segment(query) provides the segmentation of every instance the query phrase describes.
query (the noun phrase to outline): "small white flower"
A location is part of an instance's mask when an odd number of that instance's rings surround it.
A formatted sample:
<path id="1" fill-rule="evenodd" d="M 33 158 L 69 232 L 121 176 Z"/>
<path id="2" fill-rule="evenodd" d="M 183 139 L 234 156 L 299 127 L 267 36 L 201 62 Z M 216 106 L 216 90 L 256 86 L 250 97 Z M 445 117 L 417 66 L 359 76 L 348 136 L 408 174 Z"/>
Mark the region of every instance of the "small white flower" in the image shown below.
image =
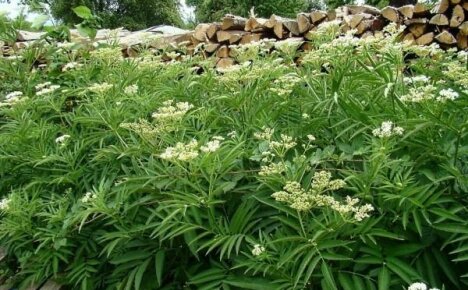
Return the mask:
<path id="1" fill-rule="evenodd" d="M 81 200 L 83 203 L 87 203 L 97 198 L 97 195 L 96 194 L 91 192 L 87 192 L 81 199 Z"/>
<path id="2" fill-rule="evenodd" d="M 137 94 L 139 88 L 138 85 L 134 84 L 135 85 L 131 85 L 126 87 L 125 86 L 124 93 L 128 95 L 133 95 Z"/>
<path id="3" fill-rule="evenodd" d="M 404 131 L 403 127 L 395 126 L 394 122 L 388 121 L 384 121 L 379 128 L 374 129 L 372 132 L 373 135 L 377 137 L 382 138 L 390 137 L 396 135 L 403 135 Z"/>
<path id="4" fill-rule="evenodd" d="M 306 113 L 303 113 L 302 116 L 303 119 L 309 119 L 310 117 L 310 115 Z"/>
<path id="5" fill-rule="evenodd" d="M 265 247 L 262 246 L 258 244 L 255 244 L 253 249 L 252 250 L 252 255 L 257 256 L 258 256 L 265 252 Z"/>
<path id="6" fill-rule="evenodd" d="M 55 140 L 56 143 L 59 144 L 63 145 L 66 141 L 68 139 L 72 136 L 69 135 L 64 135 L 57 137 Z"/>
<path id="7" fill-rule="evenodd" d="M 62 72 L 64 72 L 78 68 L 83 66 L 83 65 L 76 62 L 69 62 L 71 63 L 67 63 L 62 69 Z"/>
<path id="8" fill-rule="evenodd" d="M 316 140 L 315 136 L 310 134 L 308 135 L 307 136 L 308 140 L 312 142 Z"/>
<path id="9" fill-rule="evenodd" d="M 442 102 L 449 100 L 453 101 L 459 97 L 459 94 L 453 90 L 449 88 L 447 89 L 443 89 L 439 92 L 439 96 L 436 99 L 437 101 Z"/>
<path id="10" fill-rule="evenodd" d="M 10 199 L 6 198 L 3 198 L 0 202 L 0 210 L 5 211 L 6 209 L 7 211 L 9 207 Z"/>
<path id="11" fill-rule="evenodd" d="M 411 284 L 408 288 L 408 290 L 427 290 L 427 285 L 425 283 L 418 282 Z"/>
<path id="12" fill-rule="evenodd" d="M 200 150 L 205 153 L 209 153 L 217 151 L 221 146 L 221 144 L 220 140 L 214 140 L 207 142 L 208 143 L 204 146 L 202 146 L 201 145 Z"/>

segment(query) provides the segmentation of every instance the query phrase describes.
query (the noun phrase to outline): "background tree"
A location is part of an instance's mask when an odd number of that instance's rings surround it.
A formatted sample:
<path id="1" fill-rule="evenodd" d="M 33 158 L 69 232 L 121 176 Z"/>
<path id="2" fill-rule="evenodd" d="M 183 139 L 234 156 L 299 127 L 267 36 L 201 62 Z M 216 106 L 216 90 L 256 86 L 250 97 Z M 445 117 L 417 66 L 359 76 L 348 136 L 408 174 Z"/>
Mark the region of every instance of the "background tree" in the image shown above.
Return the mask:
<path id="1" fill-rule="evenodd" d="M 161 24 L 167 24 L 179 26 L 183 25 L 182 19 L 180 15 L 178 0 L 24 0 L 21 2 L 37 8 L 37 3 L 43 3 L 48 5 L 54 18 L 61 20 L 66 24 L 73 24 L 80 23 L 81 19 L 73 12 L 73 8 L 83 5 L 88 7 L 98 16 L 102 19 L 102 27 L 111 28 L 124 27 L 131 30 L 135 30 L 142 29 Z M 8 2 L 4 0 L 0 2 Z"/>
<path id="2" fill-rule="evenodd" d="M 195 12 L 198 21 L 200 22 L 219 21 L 225 14 L 229 13 L 244 16 L 248 16 L 249 12 L 252 7 L 255 7 L 255 13 L 260 17 L 268 17 L 272 14 L 276 14 L 288 17 L 295 17 L 296 13 L 303 11 L 309 7 L 311 3 L 317 1 L 305 0 L 187 0 L 187 4 L 191 5 L 196 7 Z"/>

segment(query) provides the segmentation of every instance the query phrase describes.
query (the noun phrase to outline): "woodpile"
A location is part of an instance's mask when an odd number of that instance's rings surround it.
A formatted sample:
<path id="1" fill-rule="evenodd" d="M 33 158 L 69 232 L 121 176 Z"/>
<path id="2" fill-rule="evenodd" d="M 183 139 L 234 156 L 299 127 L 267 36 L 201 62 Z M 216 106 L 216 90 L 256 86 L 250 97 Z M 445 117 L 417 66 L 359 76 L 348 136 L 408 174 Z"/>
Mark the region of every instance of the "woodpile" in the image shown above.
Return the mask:
<path id="1" fill-rule="evenodd" d="M 164 47 L 185 44 L 189 53 L 194 53 L 202 51 L 203 55 L 215 57 L 217 65 L 222 67 L 235 63 L 231 51 L 233 45 L 241 45 L 259 41 L 263 39 L 287 40 L 292 38 L 307 41 L 314 33 L 319 25 L 328 21 L 334 21 L 340 25 L 341 33 L 351 32 L 358 37 L 366 37 L 374 35 L 382 35 L 382 28 L 393 22 L 398 26 L 402 25 L 406 27 L 401 36 L 401 40 L 420 45 L 428 45 L 432 43 L 437 43 L 444 49 L 455 47 L 462 49 L 467 49 L 468 37 L 468 0 L 441 0 L 433 8 L 421 3 L 406 5 L 399 7 L 388 6 L 380 10 L 374 7 L 366 5 L 350 5 L 327 11 L 316 10 L 305 13 L 299 13 L 295 19 L 273 15 L 268 18 L 253 17 L 248 18 L 232 15 L 226 15 L 220 22 L 198 24 L 194 31 L 173 35 L 164 35 L 156 42 L 152 43 L 150 47 L 159 49 Z M 143 37 L 137 32 L 124 35 L 120 43 L 127 56 L 133 56 Z M 36 39 L 40 36 L 36 34 L 21 33 L 18 38 L 18 42 L 24 42 L 28 39 Z M 300 48 L 310 47 L 310 44 Z M 18 45 L 15 47 L 21 47 L 26 45 Z"/>

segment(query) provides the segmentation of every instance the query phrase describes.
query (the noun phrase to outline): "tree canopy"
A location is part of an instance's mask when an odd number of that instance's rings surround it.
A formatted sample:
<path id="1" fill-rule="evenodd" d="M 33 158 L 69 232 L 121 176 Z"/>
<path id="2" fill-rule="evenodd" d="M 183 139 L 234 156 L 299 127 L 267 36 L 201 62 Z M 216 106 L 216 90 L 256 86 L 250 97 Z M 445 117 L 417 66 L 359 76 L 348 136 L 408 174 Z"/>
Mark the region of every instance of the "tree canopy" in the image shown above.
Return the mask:
<path id="1" fill-rule="evenodd" d="M 111 28 L 124 27 L 131 30 L 135 30 L 142 29 L 161 24 L 169 24 L 179 26 L 183 25 L 179 10 L 179 0 L 23 0 L 22 3 L 33 5 L 36 3 L 42 3 L 47 4 L 50 8 L 52 16 L 56 19 L 62 20 L 66 24 L 75 24 L 81 22 L 81 19 L 71 10 L 75 7 L 83 5 L 88 7 L 98 16 L 102 19 L 102 27 Z M 7 0 L 0 0 L 0 2 L 7 2 Z"/>

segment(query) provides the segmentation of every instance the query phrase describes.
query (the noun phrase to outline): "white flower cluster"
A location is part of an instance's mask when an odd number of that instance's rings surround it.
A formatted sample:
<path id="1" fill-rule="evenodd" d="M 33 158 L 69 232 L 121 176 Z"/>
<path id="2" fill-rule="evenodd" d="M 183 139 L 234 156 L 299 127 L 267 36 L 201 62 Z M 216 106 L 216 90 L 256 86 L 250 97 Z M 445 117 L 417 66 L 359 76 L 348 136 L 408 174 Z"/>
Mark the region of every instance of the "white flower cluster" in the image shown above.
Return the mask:
<path id="1" fill-rule="evenodd" d="M 300 82 L 301 82 L 301 78 L 295 74 L 286 74 L 281 76 L 273 82 L 274 86 L 268 89 L 271 91 L 279 95 L 280 96 L 285 96 L 290 95 L 296 85 Z"/>
<path id="2" fill-rule="evenodd" d="M 2 102 L 0 102 L 0 107 L 9 106 L 11 106 L 19 102 L 25 98 L 23 98 L 23 93 L 19 91 L 15 91 L 10 93 L 5 96 L 5 100 Z"/>
<path id="3" fill-rule="evenodd" d="M 432 85 L 427 85 L 418 87 L 412 88 L 410 88 L 409 93 L 398 98 L 403 102 L 418 103 L 429 100 L 433 100 L 435 97 L 434 92 L 435 94 L 436 88 Z"/>
<path id="4" fill-rule="evenodd" d="M 102 82 L 104 83 L 95 83 L 91 85 L 88 89 L 90 89 L 88 90 L 95 93 L 99 93 L 101 94 L 106 92 L 112 88 L 113 88 L 113 85 L 106 82 Z"/>
<path id="5" fill-rule="evenodd" d="M 408 290 L 428 290 L 428 287 L 425 283 L 419 282 L 418 282 L 411 284 L 408 288 Z M 440 290 L 437 288 L 431 288 L 429 290 Z"/>
<path id="6" fill-rule="evenodd" d="M 264 253 L 266 249 L 265 248 L 265 247 L 259 244 L 255 244 L 251 252 L 252 252 L 252 255 L 257 256 L 258 256 Z"/>
<path id="7" fill-rule="evenodd" d="M 261 41 L 248 43 L 240 45 L 229 45 L 230 51 L 230 55 L 235 58 L 238 63 L 243 63 L 257 59 L 260 55 L 267 53 L 271 47 L 270 43 L 262 40 Z"/>
<path id="8" fill-rule="evenodd" d="M 69 62 L 71 63 L 67 63 L 62 69 L 62 72 L 66 72 L 72 70 L 77 69 L 83 66 L 84 65 L 77 62 Z"/>
<path id="9" fill-rule="evenodd" d="M 459 97 L 459 94 L 452 89 L 450 88 L 446 89 L 442 89 L 440 92 L 439 90 L 439 96 L 435 99 L 440 102 L 445 102 L 448 100 L 453 101 Z"/>
<path id="10" fill-rule="evenodd" d="M 285 134 L 281 134 L 280 137 L 280 141 L 270 141 L 270 147 L 275 150 L 281 149 L 288 150 L 292 148 L 297 145 L 297 144 L 294 139 L 294 138 Z"/>
<path id="11" fill-rule="evenodd" d="M 90 202 L 97 198 L 97 195 L 96 194 L 91 192 L 87 192 L 81 199 L 81 202 L 86 203 Z"/>
<path id="12" fill-rule="evenodd" d="M 0 210 L 4 211 L 8 210 L 10 201 L 11 200 L 7 198 L 3 198 L 0 202 Z"/>
<path id="13" fill-rule="evenodd" d="M 419 76 L 409 77 L 404 77 L 403 80 L 405 84 L 424 84 L 429 82 L 430 80 L 430 78 L 424 75 L 417 75 Z"/>
<path id="14" fill-rule="evenodd" d="M 302 41 L 296 41 L 292 38 L 288 38 L 288 39 L 276 42 L 274 46 L 276 50 L 286 55 L 286 56 L 293 57 L 296 55 L 297 51 L 299 48 L 303 43 Z"/>
<path id="15" fill-rule="evenodd" d="M 261 166 L 261 169 L 259 173 L 260 176 L 266 176 L 275 175 L 283 173 L 286 169 L 286 165 L 284 163 L 280 162 L 276 163 L 271 163 L 267 165 Z"/>
<path id="16" fill-rule="evenodd" d="M 214 136 L 211 141 L 207 142 L 206 145 L 200 147 L 200 150 L 205 153 L 211 153 L 217 151 L 221 146 L 221 141 L 224 141 L 225 139 L 224 137 L 218 136 Z"/>
<path id="17" fill-rule="evenodd" d="M 270 141 L 274 133 L 274 129 L 266 127 L 262 127 L 263 131 L 262 132 L 258 132 L 254 133 L 254 137 L 258 139 L 266 141 Z"/>
<path id="18" fill-rule="evenodd" d="M 59 86 L 61 85 L 52 85 L 52 83 L 50 82 L 44 82 L 46 83 L 39 84 L 35 86 L 37 96 L 41 96 L 46 95 L 52 93 L 61 87 Z"/>
<path id="19" fill-rule="evenodd" d="M 161 130 L 146 120 L 144 119 L 140 119 L 136 122 L 130 123 L 121 123 L 120 126 L 122 128 L 128 129 L 133 131 L 137 133 L 144 138 L 148 140 L 152 140 L 156 138 L 160 132 Z"/>
<path id="20" fill-rule="evenodd" d="M 384 121 L 379 128 L 374 129 L 372 132 L 373 135 L 380 138 L 385 138 L 390 137 L 396 135 L 403 135 L 404 131 L 405 130 L 401 127 L 397 126 L 391 121 Z"/>
<path id="21" fill-rule="evenodd" d="M 290 207 L 299 211 L 306 211 L 316 207 L 327 207 L 339 213 L 344 216 L 350 217 L 356 221 L 361 221 L 370 216 L 370 214 L 374 209 L 372 205 L 368 204 L 361 206 L 358 205 L 359 199 L 347 196 L 344 203 L 338 201 L 333 196 L 323 194 L 329 191 L 334 191 L 342 188 L 346 185 L 344 181 L 340 179 L 331 180 L 331 174 L 326 171 L 315 172 L 310 189 L 308 190 L 303 189 L 298 182 L 287 182 L 282 191 L 275 192 L 271 195 L 276 201 L 288 203 Z"/>
<path id="22" fill-rule="evenodd" d="M 444 70 L 444 77 L 447 79 L 451 80 L 465 89 L 468 89 L 468 79 L 467 75 L 466 64 L 459 61 L 452 61 L 446 64 L 446 70 Z"/>
<path id="23" fill-rule="evenodd" d="M 113 62 L 124 59 L 123 58 L 123 57 L 120 47 L 103 47 L 90 52 L 91 57 L 96 60 L 100 61 Z"/>
<path id="24" fill-rule="evenodd" d="M 158 108 L 158 110 L 151 115 L 156 120 L 161 123 L 172 122 L 181 120 L 188 111 L 194 107 L 194 106 L 187 102 L 180 102 L 174 103 L 174 100 L 168 100 L 163 103 L 163 107 Z"/>
<path id="25" fill-rule="evenodd" d="M 138 89 L 139 89 L 138 85 L 134 84 L 135 85 L 131 85 L 124 88 L 124 93 L 127 95 L 134 95 L 138 93 Z"/>
<path id="26" fill-rule="evenodd" d="M 72 136 L 69 135 L 64 135 L 60 136 L 55 139 L 55 143 L 62 145 L 62 146 L 65 145 L 66 141 Z"/>
<path id="27" fill-rule="evenodd" d="M 159 157 L 166 160 L 170 160 L 189 161 L 194 159 L 199 156 L 200 152 L 207 153 L 212 153 L 217 151 L 221 147 L 224 137 L 218 136 L 214 136 L 211 141 L 207 142 L 204 146 L 200 146 L 198 141 L 194 139 L 186 144 L 179 142 L 173 147 L 167 147 L 164 152 L 159 155 Z"/>
<path id="28" fill-rule="evenodd" d="M 165 149 L 165 150 L 161 155 L 160 153 L 160 158 L 167 160 L 189 161 L 199 156 L 198 148 L 199 146 L 198 142 L 196 140 L 192 140 L 192 141 L 186 144 L 179 142 L 173 147 L 169 147 Z"/>

